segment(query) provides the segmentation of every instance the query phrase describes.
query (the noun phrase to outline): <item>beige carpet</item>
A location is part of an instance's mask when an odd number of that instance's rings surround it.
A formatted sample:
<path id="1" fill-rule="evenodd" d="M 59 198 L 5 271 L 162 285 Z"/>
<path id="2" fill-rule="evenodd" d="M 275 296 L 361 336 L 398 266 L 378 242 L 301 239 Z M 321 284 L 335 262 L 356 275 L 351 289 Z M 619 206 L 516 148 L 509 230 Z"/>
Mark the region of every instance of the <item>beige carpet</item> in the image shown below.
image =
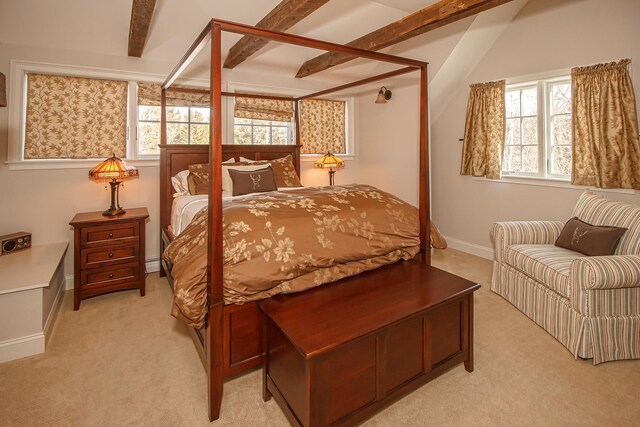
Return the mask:
<path id="1" fill-rule="evenodd" d="M 206 376 L 186 329 L 169 315 L 171 295 L 167 282 L 154 273 L 147 280 L 147 296 L 142 298 L 134 291 L 121 292 L 84 301 L 79 312 L 72 312 L 72 294 L 67 293 L 48 348 L 45 354 L 0 365 L 0 426 L 120 426 L 135 425 L 164 426 L 208 426 L 205 386 Z M 476 294 L 475 372 L 469 374 L 460 366 L 414 392 L 368 421 L 368 426 L 466 426 L 499 425 L 554 426 L 569 425 L 592 426 L 631 426 L 640 424 L 640 361 L 615 362 L 594 366 L 589 361 L 575 360 L 563 346 L 501 298 L 489 291 L 491 264 L 487 261 L 449 249 L 435 252 L 434 265 L 483 284 Z M 288 425 L 274 400 L 264 404 L 261 399 L 261 376 L 258 370 L 226 383 L 221 418 L 215 426 L 271 426 Z"/>

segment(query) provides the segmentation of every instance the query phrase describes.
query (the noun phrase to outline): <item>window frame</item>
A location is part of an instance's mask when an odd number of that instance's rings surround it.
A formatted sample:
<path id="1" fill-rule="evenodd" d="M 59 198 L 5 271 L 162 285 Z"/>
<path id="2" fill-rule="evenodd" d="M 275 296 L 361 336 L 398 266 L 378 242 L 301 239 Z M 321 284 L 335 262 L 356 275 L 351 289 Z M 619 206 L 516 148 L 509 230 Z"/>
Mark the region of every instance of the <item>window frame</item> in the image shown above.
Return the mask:
<path id="1" fill-rule="evenodd" d="M 342 160 L 353 160 L 356 156 L 355 96 L 331 96 L 331 100 L 339 100 L 345 102 L 345 120 L 346 154 L 336 153 Z M 238 92 L 265 93 L 275 95 L 280 95 L 285 94 L 293 97 L 306 95 L 309 91 L 303 91 L 296 89 L 278 87 L 262 86 L 232 82 L 227 83 L 229 92 Z M 234 133 L 226 131 L 228 129 L 234 129 L 234 103 L 230 97 L 223 97 L 223 104 L 227 100 L 227 107 L 222 110 L 227 113 L 227 121 L 223 118 L 223 122 L 227 129 L 223 128 L 223 135 L 226 134 L 226 144 L 234 144 Z M 314 162 L 321 158 L 324 154 L 301 154 L 300 158 L 302 162 Z M 292 119 L 290 143 L 294 142 L 295 123 Z"/>
<path id="2" fill-rule="evenodd" d="M 90 169 L 104 158 L 86 159 L 24 159 L 24 150 L 27 100 L 27 74 L 33 73 L 102 79 L 122 80 L 129 81 L 127 105 L 127 138 L 126 159 L 128 163 L 137 167 L 150 167 L 159 166 L 159 155 L 144 155 L 138 152 L 137 135 L 131 129 L 137 130 L 137 82 L 163 83 L 164 76 L 160 75 L 110 69 L 19 60 L 11 60 L 8 87 L 8 140 L 7 163 L 10 170 L 40 170 L 63 169 Z M 191 79 L 180 82 L 184 84 L 203 87 L 208 85 L 208 81 L 203 79 Z"/>
<path id="3" fill-rule="evenodd" d="M 550 75 L 535 77 L 524 78 L 517 81 L 507 82 L 505 90 L 505 99 L 507 93 L 511 90 L 536 87 L 537 97 L 538 155 L 538 173 L 528 172 L 511 172 L 503 170 L 501 172 L 502 176 L 506 178 L 515 178 L 547 180 L 552 181 L 570 182 L 572 175 L 551 174 L 552 151 L 553 147 L 552 145 L 551 106 L 552 99 L 550 94 L 551 88 L 554 84 L 571 83 L 570 71 L 563 71 Z M 504 151 L 502 160 L 504 161 Z"/>
<path id="4" fill-rule="evenodd" d="M 149 120 L 140 120 L 140 116 L 139 107 L 152 107 L 154 106 L 137 105 L 137 96 L 135 97 L 135 108 L 135 144 L 133 144 L 135 151 L 136 159 L 159 159 L 159 154 L 149 154 L 141 153 L 139 141 L 140 135 L 140 123 L 156 123 L 161 124 L 161 121 Z M 187 125 L 187 144 L 191 146 L 191 129 L 192 125 L 204 125 L 211 126 L 211 122 L 210 117 L 208 122 L 195 122 L 191 120 L 192 108 L 204 108 L 202 107 L 195 107 L 185 106 L 184 108 L 188 108 L 188 120 L 183 122 L 179 121 L 171 121 L 167 120 L 167 124 L 180 124 Z M 195 145 L 204 145 L 202 144 L 192 144 Z M 159 105 L 158 108 L 162 108 Z M 135 84 L 137 90 L 137 83 L 136 85 Z"/>
<path id="5" fill-rule="evenodd" d="M 269 124 L 254 124 L 253 121 L 259 119 L 244 119 L 247 120 L 251 120 L 251 124 L 238 124 L 234 121 L 237 119 L 234 115 L 233 120 L 233 136 L 232 140 L 234 145 L 244 145 L 242 144 L 235 144 L 235 131 L 237 126 L 247 126 L 251 127 L 251 144 L 254 144 L 254 127 L 269 127 L 269 141 L 273 142 L 273 127 L 283 128 L 287 129 L 286 145 L 292 145 L 294 125 L 293 120 L 286 122 L 263 120 L 261 120 L 265 122 L 269 122 Z M 286 123 L 286 125 L 273 125 L 274 121 L 276 123 Z M 284 145 L 282 144 L 274 144 L 259 144 L 262 145 Z"/>

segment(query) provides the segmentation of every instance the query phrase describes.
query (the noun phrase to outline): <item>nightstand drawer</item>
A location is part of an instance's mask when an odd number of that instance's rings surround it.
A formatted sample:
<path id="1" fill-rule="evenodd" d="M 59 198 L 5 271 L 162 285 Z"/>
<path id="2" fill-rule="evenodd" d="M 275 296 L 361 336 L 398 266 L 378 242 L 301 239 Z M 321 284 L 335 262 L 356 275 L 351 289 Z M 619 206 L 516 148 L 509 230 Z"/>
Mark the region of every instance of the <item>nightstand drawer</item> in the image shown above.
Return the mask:
<path id="1" fill-rule="evenodd" d="M 138 240 L 139 232 L 139 223 L 137 222 L 127 222 L 100 226 L 84 227 L 81 230 L 81 244 L 94 245 L 106 244 L 123 243 Z"/>
<path id="2" fill-rule="evenodd" d="M 86 248 L 81 250 L 81 269 L 90 268 L 105 267 L 126 262 L 139 261 L 139 243 L 122 246 L 111 246 L 107 248 L 103 247 Z"/>
<path id="3" fill-rule="evenodd" d="M 127 282 L 139 281 L 139 275 L 140 267 L 138 262 L 126 264 L 103 268 L 98 268 L 81 271 L 81 283 L 82 287 L 108 287 Z"/>

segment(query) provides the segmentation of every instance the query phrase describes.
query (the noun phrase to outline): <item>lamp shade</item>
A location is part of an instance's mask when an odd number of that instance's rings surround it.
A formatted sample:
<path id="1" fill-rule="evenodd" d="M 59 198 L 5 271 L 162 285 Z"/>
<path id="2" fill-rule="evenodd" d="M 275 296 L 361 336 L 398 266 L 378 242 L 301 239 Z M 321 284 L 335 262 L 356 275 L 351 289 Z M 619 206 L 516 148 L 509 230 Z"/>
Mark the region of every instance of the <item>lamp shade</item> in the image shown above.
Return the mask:
<path id="1" fill-rule="evenodd" d="M 315 162 L 315 167 L 325 169 L 339 169 L 345 166 L 343 161 L 329 152 L 322 157 L 322 158 Z"/>
<path id="2" fill-rule="evenodd" d="M 379 90 L 375 103 L 378 104 L 386 104 L 388 100 L 390 100 L 392 96 L 392 92 L 385 87 L 384 86 Z"/>
<path id="3" fill-rule="evenodd" d="M 89 178 L 96 181 L 105 180 L 107 179 L 118 180 L 126 178 L 139 176 L 139 170 L 133 166 L 128 165 L 127 163 L 113 155 L 112 157 L 103 161 L 89 171 Z"/>

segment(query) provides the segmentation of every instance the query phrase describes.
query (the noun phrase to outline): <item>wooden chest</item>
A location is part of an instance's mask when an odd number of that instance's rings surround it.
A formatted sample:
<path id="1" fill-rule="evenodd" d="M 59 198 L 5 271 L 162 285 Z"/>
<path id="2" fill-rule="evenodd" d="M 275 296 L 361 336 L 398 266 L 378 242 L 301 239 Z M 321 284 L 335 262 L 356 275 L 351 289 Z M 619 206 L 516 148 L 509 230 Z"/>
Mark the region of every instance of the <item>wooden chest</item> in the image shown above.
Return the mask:
<path id="1" fill-rule="evenodd" d="M 128 289 L 139 289 L 143 297 L 145 293 L 145 222 L 149 215 L 146 208 L 128 209 L 126 213 L 115 217 L 106 217 L 99 212 L 81 213 L 77 214 L 70 223 L 74 228 L 74 310 L 78 310 L 82 300 L 94 296 L 110 292 Z"/>
<path id="2" fill-rule="evenodd" d="M 265 332 L 264 399 L 274 397 L 292 424 L 308 426 L 353 425 L 461 362 L 470 373 L 473 369 L 473 293 L 479 285 L 417 261 L 399 263 L 299 294 L 273 297 L 258 303 L 266 318 Z"/>

